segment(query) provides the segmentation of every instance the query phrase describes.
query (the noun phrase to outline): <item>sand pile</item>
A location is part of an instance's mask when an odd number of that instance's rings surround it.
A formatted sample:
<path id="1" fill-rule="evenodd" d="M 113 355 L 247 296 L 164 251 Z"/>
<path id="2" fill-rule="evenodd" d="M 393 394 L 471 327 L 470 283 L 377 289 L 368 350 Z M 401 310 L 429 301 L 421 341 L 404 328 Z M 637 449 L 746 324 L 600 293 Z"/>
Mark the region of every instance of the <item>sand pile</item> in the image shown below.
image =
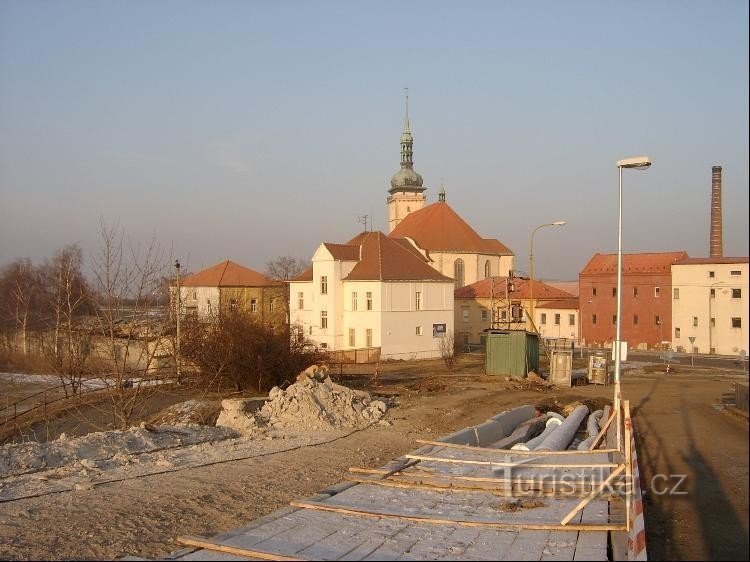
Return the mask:
<path id="1" fill-rule="evenodd" d="M 333 383 L 329 377 L 322 372 L 316 376 L 300 377 L 299 381 L 284 390 L 274 387 L 269 393 L 269 400 L 256 415 L 259 422 L 273 428 L 286 428 L 301 431 L 329 430 L 333 429 L 361 427 L 379 421 L 387 409 L 386 403 L 378 400 L 372 400 L 367 392 L 355 390 Z"/>

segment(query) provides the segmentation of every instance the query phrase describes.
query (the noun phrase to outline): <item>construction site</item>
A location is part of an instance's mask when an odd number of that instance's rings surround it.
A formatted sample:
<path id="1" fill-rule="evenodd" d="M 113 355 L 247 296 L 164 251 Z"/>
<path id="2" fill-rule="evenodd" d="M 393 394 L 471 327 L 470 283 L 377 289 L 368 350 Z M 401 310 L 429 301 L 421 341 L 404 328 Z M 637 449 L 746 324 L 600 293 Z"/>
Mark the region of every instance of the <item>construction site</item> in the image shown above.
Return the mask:
<path id="1" fill-rule="evenodd" d="M 378 376 L 312 366 L 284 389 L 274 388 L 265 396 L 241 396 L 220 400 L 175 393 L 174 404 L 127 430 L 76 434 L 73 412 L 51 422 L 49 441 L 8 442 L 0 451 L 0 557 L 18 559 L 60 558 L 341 560 L 348 559 L 533 559 L 537 560 L 714 559 L 747 558 L 748 468 L 747 420 L 738 401 L 746 376 L 732 363 L 724 369 L 681 366 L 667 375 L 661 362 L 625 362 L 620 403 L 616 407 L 613 385 L 579 376 L 587 360 L 577 358 L 565 381 L 539 376 L 515 377 L 486 375 L 483 355 L 464 355 L 450 371 L 440 361 L 381 362 Z"/>

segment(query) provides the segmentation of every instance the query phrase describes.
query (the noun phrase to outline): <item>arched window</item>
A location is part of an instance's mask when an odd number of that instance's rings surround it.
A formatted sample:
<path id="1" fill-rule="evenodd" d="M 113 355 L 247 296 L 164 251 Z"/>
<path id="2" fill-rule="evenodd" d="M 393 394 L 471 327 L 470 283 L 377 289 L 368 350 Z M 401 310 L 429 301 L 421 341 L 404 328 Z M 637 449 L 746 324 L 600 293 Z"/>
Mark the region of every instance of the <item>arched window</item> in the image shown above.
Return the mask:
<path id="1" fill-rule="evenodd" d="M 491 275 L 491 268 L 490 261 L 486 260 L 484 268 L 484 277 L 488 279 Z"/>
<path id="2" fill-rule="evenodd" d="M 455 284 L 457 288 L 464 286 L 464 263 L 462 259 L 459 258 L 454 261 L 454 274 Z"/>

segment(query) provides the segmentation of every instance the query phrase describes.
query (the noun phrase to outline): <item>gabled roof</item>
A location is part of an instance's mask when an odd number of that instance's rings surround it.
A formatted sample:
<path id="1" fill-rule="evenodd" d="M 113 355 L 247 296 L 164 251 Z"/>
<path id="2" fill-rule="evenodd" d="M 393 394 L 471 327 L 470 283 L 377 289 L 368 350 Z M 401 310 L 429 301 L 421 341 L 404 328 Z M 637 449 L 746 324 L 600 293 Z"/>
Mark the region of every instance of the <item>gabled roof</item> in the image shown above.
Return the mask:
<path id="1" fill-rule="evenodd" d="M 276 285 L 279 283 L 258 272 L 240 265 L 230 260 L 225 261 L 186 277 L 180 280 L 181 286 L 204 287 L 252 287 Z"/>
<path id="2" fill-rule="evenodd" d="M 576 297 L 580 296 L 579 295 L 579 280 L 573 281 L 547 281 L 546 283 L 551 286 L 571 294 Z"/>
<path id="3" fill-rule="evenodd" d="M 360 257 L 359 252 L 359 245 L 344 244 L 324 243 L 324 247 L 329 251 L 335 260 L 346 261 L 358 261 Z"/>
<path id="4" fill-rule="evenodd" d="M 481 253 L 497 255 L 513 255 L 512 251 L 499 241 L 495 239 L 484 239 L 444 201 L 440 201 L 410 213 L 399 223 L 389 235 L 392 238 L 399 238 L 408 237 L 416 241 L 420 247 L 429 251 L 447 251 Z"/>
<path id="5" fill-rule="evenodd" d="M 428 264 L 426 259 L 409 241 L 400 241 L 390 238 L 381 232 L 364 232 L 350 242 L 357 242 L 361 247 L 361 259 L 344 280 L 421 281 L 433 281 L 452 282 L 451 278 L 444 276 Z"/>
<path id="6" fill-rule="evenodd" d="M 675 252 L 649 253 L 623 254 L 623 274 L 650 274 L 659 273 L 670 274 L 671 265 L 689 257 L 685 251 L 677 251 Z M 579 275 L 592 275 L 617 274 L 617 254 L 604 254 L 596 253 L 581 271 Z"/>
<path id="7" fill-rule="evenodd" d="M 674 265 L 679 265 L 722 264 L 747 264 L 749 261 L 748 257 L 716 257 L 694 258 L 688 258 L 682 259 L 674 263 Z"/>
<path id="8" fill-rule="evenodd" d="M 472 299 L 483 298 L 488 299 L 492 298 L 494 285 L 494 295 L 496 299 L 505 298 L 506 284 L 506 277 L 495 277 L 484 279 L 459 288 L 454 291 L 454 299 Z M 567 300 L 576 298 L 571 294 L 535 279 L 533 285 L 533 296 L 535 301 Z M 516 277 L 511 280 L 514 291 L 509 295 L 512 300 L 529 299 L 531 291 L 529 280 L 525 278 Z"/>
<path id="9" fill-rule="evenodd" d="M 535 306 L 536 310 L 543 309 L 562 309 L 577 310 L 579 307 L 579 301 L 578 297 L 573 299 L 564 299 L 552 301 L 546 301 L 537 303 Z"/>

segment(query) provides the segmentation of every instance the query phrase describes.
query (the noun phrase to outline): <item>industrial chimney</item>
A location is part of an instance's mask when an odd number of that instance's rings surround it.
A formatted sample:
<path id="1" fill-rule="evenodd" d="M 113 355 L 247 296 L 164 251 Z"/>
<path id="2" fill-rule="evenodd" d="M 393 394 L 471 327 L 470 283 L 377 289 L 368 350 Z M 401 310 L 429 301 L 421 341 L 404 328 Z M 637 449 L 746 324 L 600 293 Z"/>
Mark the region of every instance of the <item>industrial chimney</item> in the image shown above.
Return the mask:
<path id="1" fill-rule="evenodd" d="M 722 228 L 722 205 L 721 200 L 722 178 L 722 166 L 712 166 L 712 184 L 711 207 L 710 242 L 710 257 L 714 258 L 723 256 Z"/>

